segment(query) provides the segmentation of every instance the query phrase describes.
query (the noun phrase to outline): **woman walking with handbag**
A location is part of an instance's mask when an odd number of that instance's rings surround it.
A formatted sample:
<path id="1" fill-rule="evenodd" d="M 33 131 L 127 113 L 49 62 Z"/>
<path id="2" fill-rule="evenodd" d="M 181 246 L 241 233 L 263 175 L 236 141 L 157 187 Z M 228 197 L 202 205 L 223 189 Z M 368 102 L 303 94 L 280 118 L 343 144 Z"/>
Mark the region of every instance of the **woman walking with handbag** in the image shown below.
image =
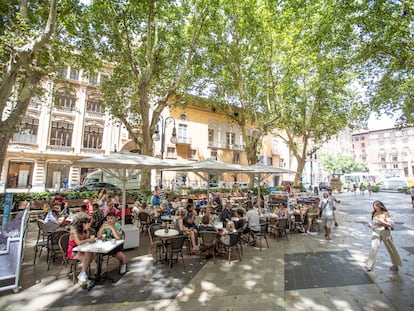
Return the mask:
<path id="1" fill-rule="evenodd" d="M 394 245 L 390 231 L 390 229 L 393 225 L 393 221 L 391 220 L 390 215 L 388 211 L 382 202 L 377 200 L 373 202 L 372 223 L 369 224 L 373 231 L 372 233 L 371 250 L 368 259 L 366 268 L 368 272 L 373 270 L 375 264 L 378 250 L 382 240 L 391 258 L 392 263 L 391 270 L 396 271 L 402 266 L 402 262 L 398 252 Z"/>

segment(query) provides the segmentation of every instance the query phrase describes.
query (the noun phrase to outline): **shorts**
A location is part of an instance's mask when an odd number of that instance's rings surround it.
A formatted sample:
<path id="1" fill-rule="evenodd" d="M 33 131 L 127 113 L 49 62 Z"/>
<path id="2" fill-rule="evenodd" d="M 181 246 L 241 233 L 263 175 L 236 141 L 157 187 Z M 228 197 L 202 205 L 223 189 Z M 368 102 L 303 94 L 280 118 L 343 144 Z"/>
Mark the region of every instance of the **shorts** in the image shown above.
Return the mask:
<path id="1" fill-rule="evenodd" d="M 113 256 L 114 256 L 119 252 L 123 252 L 124 248 L 123 250 L 123 244 L 122 244 L 118 246 L 112 250 L 112 251 L 108 253 L 108 255 Z"/>

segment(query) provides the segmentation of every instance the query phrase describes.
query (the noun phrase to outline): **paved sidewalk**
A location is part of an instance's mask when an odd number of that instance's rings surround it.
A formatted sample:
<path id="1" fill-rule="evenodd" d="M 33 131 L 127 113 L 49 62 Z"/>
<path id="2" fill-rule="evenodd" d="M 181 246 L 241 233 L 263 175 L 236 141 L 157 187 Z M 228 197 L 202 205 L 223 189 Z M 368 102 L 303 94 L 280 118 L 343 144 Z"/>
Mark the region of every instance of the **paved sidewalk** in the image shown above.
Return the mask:
<path id="1" fill-rule="evenodd" d="M 24 261 L 21 291 L 16 294 L 9 292 L 0 293 L 0 310 L 105 310 L 109 309 L 128 310 L 217 310 L 227 311 L 262 310 L 395 310 L 402 311 L 414 309 L 414 209 L 410 207 L 407 195 L 382 193 L 364 197 L 346 193 L 336 196 L 343 201 L 338 207 L 337 216 L 339 227 L 335 228 L 330 241 L 325 241 L 322 231 L 311 235 L 288 234 L 289 241 L 268 237 L 270 249 L 244 246 L 242 261 L 237 261 L 235 255 L 230 263 L 220 257 L 215 265 L 212 259 L 206 261 L 200 256 L 185 256 L 186 267 L 179 262 L 170 271 L 161 265 L 154 266 L 151 258 L 146 255 L 147 236 L 143 235 L 141 248 L 125 252 L 131 265 L 128 274 L 117 278 L 116 283 L 97 287 L 88 292 L 81 290 L 63 275 L 56 281 L 57 263 L 47 272 L 46 263 L 40 261 L 33 266 L 33 231 L 30 235 Z M 372 200 L 382 199 L 396 221 L 396 229 L 391 233 L 405 265 L 397 272 L 390 271 L 391 262 L 383 244 L 380 249 L 375 270 L 369 273 L 365 273 L 364 266 L 370 247 L 370 231 L 366 225 L 370 216 Z M 109 269 L 116 270 L 117 264 L 115 259 L 111 259 Z M 111 292 L 115 298 L 107 299 Z"/>

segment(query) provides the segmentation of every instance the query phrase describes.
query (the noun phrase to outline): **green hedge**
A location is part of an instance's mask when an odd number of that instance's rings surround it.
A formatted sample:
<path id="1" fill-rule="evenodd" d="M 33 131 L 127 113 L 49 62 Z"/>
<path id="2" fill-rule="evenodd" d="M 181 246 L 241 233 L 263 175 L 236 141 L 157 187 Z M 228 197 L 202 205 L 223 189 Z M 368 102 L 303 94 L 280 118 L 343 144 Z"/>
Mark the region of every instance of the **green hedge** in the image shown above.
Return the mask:
<path id="1" fill-rule="evenodd" d="M 52 199 L 55 194 L 52 192 L 27 192 L 23 193 L 13 193 L 13 202 L 15 207 L 17 207 L 21 201 L 48 201 Z M 68 200 L 87 199 L 94 199 L 98 197 L 98 191 L 77 192 L 71 191 L 69 192 L 61 192 L 60 194 Z M 131 190 L 127 190 L 126 194 L 128 198 L 133 198 L 134 201 L 139 200 L 149 202 L 151 195 L 151 191 Z M 0 213 L 3 213 L 3 208 L 5 193 L 0 193 Z M 108 195 L 112 195 L 112 191 L 109 191 Z"/>
<path id="2" fill-rule="evenodd" d="M 16 207 L 22 201 L 48 201 L 52 199 L 55 194 L 52 192 L 26 192 L 22 193 L 13 193 L 13 201 Z M 88 191 L 82 192 L 69 191 L 59 193 L 68 200 L 87 199 L 94 199 L 98 197 L 98 191 Z M 148 190 L 127 190 L 126 193 L 127 198 L 132 198 L 135 202 L 137 200 L 149 203 L 151 196 L 152 196 L 152 192 Z M 187 189 L 187 193 L 190 195 L 195 194 L 207 194 L 207 189 Z M 233 191 L 231 188 L 210 188 L 210 192 L 229 193 Z M 0 213 L 2 213 L 5 193 L 0 193 Z M 176 190 L 169 193 L 169 195 L 181 195 L 181 190 Z M 261 187 L 261 194 L 268 194 L 268 187 Z M 241 188 L 238 190 L 242 192 L 247 190 L 247 188 Z M 257 187 L 253 191 L 257 196 Z M 112 195 L 112 191 L 109 191 L 108 195 Z"/>
<path id="3" fill-rule="evenodd" d="M 380 191 L 380 187 L 377 185 L 373 185 L 371 186 L 372 192 L 379 192 Z"/>

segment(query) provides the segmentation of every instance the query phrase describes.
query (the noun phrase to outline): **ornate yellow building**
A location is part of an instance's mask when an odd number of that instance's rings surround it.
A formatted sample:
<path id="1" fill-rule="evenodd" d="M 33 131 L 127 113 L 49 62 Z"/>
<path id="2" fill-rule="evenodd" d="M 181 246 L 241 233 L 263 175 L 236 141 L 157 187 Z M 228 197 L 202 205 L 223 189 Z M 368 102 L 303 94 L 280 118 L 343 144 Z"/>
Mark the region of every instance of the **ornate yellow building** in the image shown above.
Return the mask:
<path id="1" fill-rule="evenodd" d="M 47 189 L 68 188 L 78 185 L 83 182 L 85 176 L 92 170 L 75 168 L 69 165 L 75 161 L 82 158 L 122 151 L 130 151 L 136 148 L 124 126 L 112 118 L 102 107 L 97 85 L 107 77 L 108 73 L 99 73 L 92 77 L 87 78 L 80 69 L 69 68 L 62 70 L 55 81 L 44 81 L 43 86 L 46 91 L 43 96 L 33 99 L 24 118 L 9 144 L 5 162 L 1 174 L 0 191 L 43 191 Z M 192 103 L 179 107 L 164 111 L 159 126 L 164 128 L 164 137 L 165 143 L 162 148 L 162 140 L 154 143 L 155 156 L 161 156 L 167 160 L 172 160 L 178 163 L 214 158 L 224 162 L 247 165 L 247 159 L 244 149 L 244 144 L 239 127 L 229 123 L 224 116 L 202 105 Z M 286 163 L 281 155 L 281 143 L 272 137 L 266 137 L 259 157 L 264 164 L 284 167 Z M 183 175 L 187 186 L 196 187 L 206 186 L 199 177 L 191 173 L 185 174 L 178 172 L 163 172 L 163 184 L 168 187 L 183 183 Z M 230 173 L 214 178 L 221 185 L 230 186 L 235 182 L 245 184 L 248 180 L 247 175 Z M 177 141 L 174 145 L 169 138 L 175 128 Z M 158 175 L 153 177 L 153 184 L 158 183 L 160 176 L 158 171 Z M 255 135 L 256 129 L 252 127 L 247 135 Z M 278 183 L 275 179 L 268 184 Z"/>

